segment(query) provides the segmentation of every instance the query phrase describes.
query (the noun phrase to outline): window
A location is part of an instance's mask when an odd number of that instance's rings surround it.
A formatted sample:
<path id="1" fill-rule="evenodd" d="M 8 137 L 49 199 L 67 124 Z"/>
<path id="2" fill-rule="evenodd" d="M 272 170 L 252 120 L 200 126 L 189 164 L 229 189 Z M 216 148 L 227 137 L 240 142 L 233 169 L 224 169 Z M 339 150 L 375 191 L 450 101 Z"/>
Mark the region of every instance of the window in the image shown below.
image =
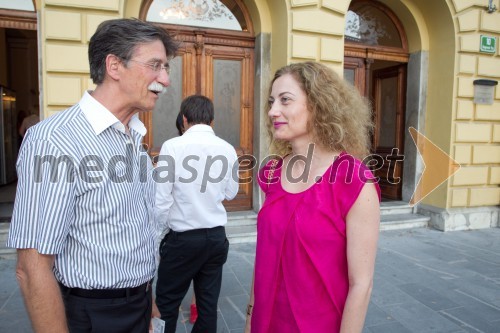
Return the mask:
<path id="1" fill-rule="evenodd" d="M 201 27 L 241 31 L 246 31 L 246 26 L 244 18 L 239 7 L 232 5 L 233 1 L 201 0 L 154 0 L 149 8 L 146 19 L 147 21 L 172 24 Z"/>
<path id="2" fill-rule="evenodd" d="M 375 46 L 403 47 L 399 31 L 391 18 L 382 10 L 374 6 L 371 6 L 364 4 L 362 6 L 354 4 L 349 10 L 346 16 L 345 37 L 346 41 Z"/>

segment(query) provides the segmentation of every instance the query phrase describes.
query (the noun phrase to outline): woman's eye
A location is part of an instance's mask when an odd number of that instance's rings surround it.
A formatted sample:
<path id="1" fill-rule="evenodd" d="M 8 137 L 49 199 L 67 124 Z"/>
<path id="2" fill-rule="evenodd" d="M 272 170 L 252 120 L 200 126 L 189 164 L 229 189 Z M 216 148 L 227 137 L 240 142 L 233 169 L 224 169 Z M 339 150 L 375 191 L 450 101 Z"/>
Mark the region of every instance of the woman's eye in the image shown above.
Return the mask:
<path id="1" fill-rule="evenodd" d="M 274 100 L 268 100 L 268 106 L 271 107 L 272 107 L 272 106 L 274 102 Z"/>
<path id="2" fill-rule="evenodd" d="M 291 99 L 287 97 L 282 97 L 281 100 L 282 103 L 285 104 Z"/>

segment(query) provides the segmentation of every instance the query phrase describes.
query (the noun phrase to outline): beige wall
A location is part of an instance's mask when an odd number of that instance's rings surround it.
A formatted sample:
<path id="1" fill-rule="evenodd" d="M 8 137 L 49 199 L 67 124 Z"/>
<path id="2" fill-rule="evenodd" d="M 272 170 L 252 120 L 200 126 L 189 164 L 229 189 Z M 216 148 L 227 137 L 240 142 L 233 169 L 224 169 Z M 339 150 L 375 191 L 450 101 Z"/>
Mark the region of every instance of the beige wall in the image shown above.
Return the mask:
<path id="1" fill-rule="evenodd" d="M 43 67 L 42 71 L 44 91 L 43 99 L 44 103 L 43 111 L 46 118 L 55 112 L 62 110 L 75 103 L 79 100 L 84 90 L 92 89 L 93 85 L 89 77 L 89 69 L 87 53 L 89 40 L 99 23 L 105 20 L 120 17 L 122 1 L 118 0 L 43 0 L 40 7 L 41 22 L 40 26 L 42 39 L 42 51 Z"/>
<path id="2" fill-rule="evenodd" d="M 477 105 L 473 103 L 473 96 L 474 92 L 473 81 L 477 79 L 485 79 L 500 80 L 500 11 L 500 0 L 493 1 L 497 7 L 497 12 L 488 15 L 483 6 L 475 6 L 475 1 L 455 0 L 451 2 L 457 27 L 457 43 L 455 69 L 457 77 L 453 110 L 450 154 L 462 165 L 462 169 L 454 176 L 448 190 L 448 207 L 470 207 L 500 204 L 500 85 L 496 88 L 494 105 Z M 479 53 L 480 35 L 493 36 L 497 38 L 497 49 L 495 54 Z"/>

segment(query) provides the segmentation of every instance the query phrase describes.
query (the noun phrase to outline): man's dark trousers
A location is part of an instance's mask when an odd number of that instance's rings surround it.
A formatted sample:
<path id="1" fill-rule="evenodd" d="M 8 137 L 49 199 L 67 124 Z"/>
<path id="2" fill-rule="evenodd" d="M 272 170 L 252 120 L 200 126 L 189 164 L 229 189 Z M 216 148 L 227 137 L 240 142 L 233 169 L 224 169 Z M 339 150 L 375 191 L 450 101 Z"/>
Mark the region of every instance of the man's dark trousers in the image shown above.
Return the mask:
<path id="1" fill-rule="evenodd" d="M 63 297 L 69 329 L 70 333 L 126 333 L 130 332 L 139 333 L 148 333 L 151 319 L 152 305 L 152 291 L 150 286 L 146 291 L 137 294 L 119 298 L 88 298 L 75 296 L 63 291 Z"/>
<path id="2" fill-rule="evenodd" d="M 156 286 L 156 303 L 161 314 L 161 318 L 165 321 L 165 333 L 175 332 L 179 312 L 179 308 L 192 280 L 194 287 L 198 312 L 198 317 L 191 332 L 202 333 L 215 333 L 217 325 L 217 305 L 221 287 L 223 266 L 227 259 L 229 246 L 224 227 L 216 227 L 208 229 L 197 229 L 184 232 L 170 231 L 160 244 L 160 262 L 158 270 L 158 280 Z"/>

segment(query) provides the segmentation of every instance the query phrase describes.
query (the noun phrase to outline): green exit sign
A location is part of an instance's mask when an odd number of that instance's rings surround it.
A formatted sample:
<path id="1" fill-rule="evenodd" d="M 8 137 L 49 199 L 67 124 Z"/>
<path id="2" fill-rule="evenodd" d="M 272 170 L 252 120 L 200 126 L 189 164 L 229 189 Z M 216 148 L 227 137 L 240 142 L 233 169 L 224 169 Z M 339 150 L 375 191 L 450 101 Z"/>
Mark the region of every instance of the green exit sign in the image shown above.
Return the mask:
<path id="1" fill-rule="evenodd" d="M 496 51 L 496 37 L 493 37 L 481 35 L 480 38 L 480 52 L 489 53 L 495 53 Z"/>

